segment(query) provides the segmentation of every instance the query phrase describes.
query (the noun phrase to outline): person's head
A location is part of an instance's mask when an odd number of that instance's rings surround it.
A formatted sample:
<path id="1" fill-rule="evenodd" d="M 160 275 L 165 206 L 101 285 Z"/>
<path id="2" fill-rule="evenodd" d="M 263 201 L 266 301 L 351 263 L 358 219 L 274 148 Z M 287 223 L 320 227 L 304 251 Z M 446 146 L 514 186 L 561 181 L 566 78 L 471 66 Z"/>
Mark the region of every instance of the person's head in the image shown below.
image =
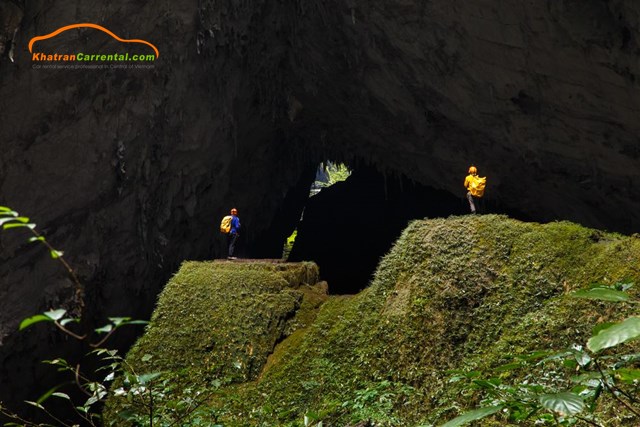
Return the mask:
<path id="1" fill-rule="evenodd" d="M 238 212 L 236 208 L 232 208 L 230 212 L 233 215 L 237 215 Z"/>
<path id="2" fill-rule="evenodd" d="M 469 167 L 468 173 L 472 175 L 476 175 L 477 173 L 477 168 L 473 165 Z"/>

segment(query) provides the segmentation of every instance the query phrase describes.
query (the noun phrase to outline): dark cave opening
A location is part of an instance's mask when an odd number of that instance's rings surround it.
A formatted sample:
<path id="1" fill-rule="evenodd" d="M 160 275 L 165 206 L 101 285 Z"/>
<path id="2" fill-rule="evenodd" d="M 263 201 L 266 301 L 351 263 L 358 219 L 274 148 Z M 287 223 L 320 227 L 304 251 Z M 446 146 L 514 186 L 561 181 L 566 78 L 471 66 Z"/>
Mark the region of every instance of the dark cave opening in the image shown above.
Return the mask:
<path id="1" fill-rule="evenodd" d="M 460 191 L 456 194 L 417 182 L 398 170 L 389 170 L 383 165 L 372 165 L 361 159 L 333 160 L 334 165 L 343 163 L 353 172 L 347 179 L 324 188 L 310 198 L 310 191 L 318 177 L 318 165 L 329 162 L 325 159 L 315 163 L 311 162 L 301 169 L 301 176 L 293 186 L 289 188 L 266 231 L 254 236 L 248 230 L 239 256 L 251 258 L 281 258 L 286 238 L 296 229 L 297 235 L 287 261 L 315 261 L 319 266 L 322 279 L 327 281 L 331 294 L 352 294 L 366 288 L 380 260 L 388 251 L 411 220 L 470 214 L 469 207 L 463 183 L 465 170 L 460 176 Z M 503 205 L 492 191 L 490 179 L 487 190 L 479 205 L 479 213 L 499 213 L 523 220 L 532 220 L 526 215 Z M 252 217 L 248 214 L 247 223 L 251 226 Z"/>
<path id="2" fill-rule="evenodd" d="M 381 257 L 389 250 L 402 231 L 411 220 L 469 214 L 469 208 L 462 183 L 460 194 L 456 195 L 415 182 L 400 173 L 386 174 L 371 166 L 355 167 L 349 179 L 324 189 L 306 202 L 303 218 L 299 225 L 296 239 L 288 261 L 314 260 L 320 267 L 321 277 L 329 283 L 330 292 L 336 294 L 350 294 L 358 292 L 367 286 Z M 488 196 L 480 202 L 480 213 L 508 213 L 514 216 L 523 217 L 516 213 L 504 211 Z"/>
<path id="3" fill-rule="evenodd" d="M 289 261 L 314 260 L 320 267 L 321 275 L 329 284 L 330 292 L 336 294 L 353 294 L 366 287 L 381 257 L 386 253 L 410 220 L 427 217 L 440 217 L 466 213 L 465 201 L 444 191 L 435 190 L 410 180 L 405 175 L 389 175 L 379 172 L 374 166 L 356 167 L 349 178 L 324 189 L 307 201 L 294 246 L 289 257 Z"/>

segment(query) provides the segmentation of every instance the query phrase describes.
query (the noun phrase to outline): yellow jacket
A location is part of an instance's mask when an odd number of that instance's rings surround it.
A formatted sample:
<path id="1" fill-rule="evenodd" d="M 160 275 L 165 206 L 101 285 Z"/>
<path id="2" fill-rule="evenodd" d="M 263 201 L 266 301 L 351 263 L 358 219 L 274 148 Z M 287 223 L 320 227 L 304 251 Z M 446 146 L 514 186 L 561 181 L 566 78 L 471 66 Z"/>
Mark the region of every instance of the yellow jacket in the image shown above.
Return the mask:
<path id="1" fill-rule="evenodd" d="M 470 186 L 473 180 L 474 175 L 469 174 L 465 179 L 464 183 L 464 187 L 468 189 L 466 190 L 470 190 Z"/>

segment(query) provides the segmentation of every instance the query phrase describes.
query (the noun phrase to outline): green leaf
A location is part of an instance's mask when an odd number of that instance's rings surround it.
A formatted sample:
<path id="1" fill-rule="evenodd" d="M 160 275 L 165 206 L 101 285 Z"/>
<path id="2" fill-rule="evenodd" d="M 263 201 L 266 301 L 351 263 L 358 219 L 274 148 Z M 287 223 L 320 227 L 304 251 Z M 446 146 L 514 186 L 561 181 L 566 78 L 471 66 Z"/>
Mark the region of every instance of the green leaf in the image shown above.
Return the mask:
<path id="1" fill-rule="evenodd" d="M 67 400 L 71 400 L 71 399 L 67 394 L 60 392 L 51 393 L 53 394 L 51 395 L 54 396 L 62 398 Z"/>
<path id="2" fill-rule="evenodd" d="M 620 380 L 626 383 L 632 383 L 637 382 L 640 378 L 640 369 L 623 368 L 618 370 L 614 371 L 614 376 Z"/>
<path id="3" fill-rule="evenodd" d="M 547 409 L 562 415 L 574 415 L 583 411 L 585 406 L 582 398 L 574 393 L 566 392 L 551 394 L 545 394 L 538 397 L 539 401 L 542 406 Z"/>
<path id="4" fill-rule="evenodd" d="M 34 235 L 34 237 L 30 237 L 28 240 L 28 242 L 43 241 L 45 241 L 45 238 L 42 236 L 35 237 Z"/>
<path id="5" fill-rule="evenodd" d="M 516 358 L 517 358 L 524 361 L 530 362 L 538 360 L 543 359 L 550 356 L 553 353 L 550 351 L 535 351 L 533 352 L 523 356 L 521 355 L 517 355 Z"/>
<path id="6" fill-rule="evenodd" d="M 16 220 L 22 223 L 29 223 L 30 219 L 28 217 L 24 217 L 18 216 L 20 217 L 15 217 L 15 221 Z"/>
<path id="7" fill-rule="evenodd" d="M 640 318 L 636 317 L 630 317 L 622 322 L 614 325 L 601 331 L 596 335 L 591 337 L 588 341 L 587 346 L 591 351 L 596 352 L 640 337 Z"/>
<path id="8" fill-rule="evenodd" d="M 592 332 L 592 336 L 598 335 L 601 331 L 615 325 L 617 323 L 613 322 L 603 322 L 593 327 Z"/>
<path id="9" fill-rule="evenodd" d="M 578 364 L 582 367 L 586 367 L 592 360 L 591 356 L 586 352 L 584 351 L 576 351 L 575 355 L 575 359 Z"/>
<path id="10" fill-rule="evenodd" d="M 593 413 L 595 410 L 597 403 L 598 399 L 601 395 L 604 388 L 602 384 L 602 382 L 600 382 L 593 392 L 593 396 L 592 396 L 590 405 L 589 406 L 589 411 Z"/>
<path id="11" fill-rule="evenodd" d="M 96 329 L 95 328 L 95 332 L 100 333 L 108 333 L 112 331 L 113 330 L 113 326 L 112 324 L 108 324 L 104 326 Z"/>
<path id="12" fill-rule="evenodd" d="M 14 228 L 19 228 L 23 227 L 26 228 L 33 229 L 37 226 L 36 225 L 32 223 L 10 223 L 6 224 L 3 224 L 3 229 L 6 230 Z"/>
<path id="13" fill-rule="evenodd" d="M 141 320 L 130 320 L 132 321 L 127 321 L 122 324 L 123 325 L 145 325 L 149 324 L 149 321 Z"/>
<path id="14" fill-rule="evenodd" d="M 462 377 L 470 379 L 480 377 L 483 373 L 479 371 L 468 371 L 468 372 L 464 370 L 450 370 L 446 373 L 453 374 L 457 374 Z"/>
<path id="15" fill-rule="evenodd" d="M 58 366 L 66 368 L 70 368 L 69 364 L 68 363 L 65 359 L 61 358 L 55 358 L 57 359 L 49 360 L 43 360 L 42 363 Z"/>
<path id="16" fill-rule="evenodd" d="M 604 301 L 616 302 L 627 301 L 630 299 L 629 295 L 625 292 L 619 291 L 614 289 L 601 287 L 598 287 L 585 290 L 579 290 L 572 293 L 571 296 L 577 298 L 590 299 Z"/>
<path id="17" fill-rule="evenodd" d="M 88 408 L 92 405 L 98 402 L 99 400 L 98 396 L 94 396 L 96 395 L 89 397 L 83 406 L 86 408 Z"/>
<path id="18" fill-rule="evenodd" d="M 144 374 L 137 376 L 137 381 L 141 384 L 146 384 L 154 379 L 158 377 L 163 374 L 160 372 L 156 372 L 154 373 Z"/>
<path id="19" fill-rule="evenodd" d="M 631 353 L 633 354 L 620 355 L 619 358 L 623 361 L 627 363 L 633 363 L 639 361 L 640 361 L 640 353 Z"/>
<path id="20" fill-rule="evenodd" d="M 20 331 L 36 323 L 38 323 L 44 321 L 48 321 L 50 322 L 54 320 L 49 317 L 45 315 L 39 314 L 38 315 L 32 316 L 23 320 L 22 321 L 19 326 Z"/>
<path id="21" fill-rule="evenodd" d="M 30 405 L 34 406 L 40 409 L 44 410 L 44 407 L 40 404 L 36 402 L 30 401 L 26 401 L 24 402 Z"/>
<path id="22" fill-rule="evenodd" d="M 580 384 L 571 388 L 570 391 L 578 395 L 586 394 L 590 392 L 591 392 L 591 388 L 585 385 L 581 384 Z"/>
<path id="23" fill-rule="evenodd" d="M 319 420 L 319 415 L 313 412 L 309 412 L 304 415 L 304 425 L 305 427 L 309 427 L 313 421 L 314 422 L 315 422 Z"/>
<path id="24" fill-rule="evenodd" d="M 473 380 L 473 384 L 474 384 L 480 388 L 487 389 L 494 389 L 498 386 L 499 386 L 501 381 L 497 378 L 490 378 L 486 380 L 479 379 L 481 380 Z"/>
<path id="25" fill-rule="evenodd" d="M 552 354 L 551 354 L 540 361 L 539 364 L 542 364 L 548 362 L 548 361 L 561 360 L 565 359 L 574 355 L 574 350 L 570 350 L 568 351 L 564 351 Z"/>
<path id="26" fill-rule="evenodd" d="M 123 323 L 124 323 L 130 320 L 130 317 L 109 317 L 109 319 L 116 327 Z"/>
<path id="27" fill-rule="evenodd" d="M 60 388 L 66 384 L 59 384 L 50 389 L 42 395 L 36 400 L 36 403 L 41 404 L 46 401 L 49 397 L 56 394 L 55 392 Z"/>
<path id="28" fill-rule="evenodd" d="M 484 418 L 493 414 L 501 410 L 505 406 L 503 405 L 481 408 L 467 412 L 442 425 L 441 427 L 456 427 L 461 426 L 470 422 L 478 420 Z"/>
<path id="29" fill-rule="evenodd" d="M 60 323 L 62 326 L 66 326 L 68 324 L 72 322 L 76 323 L 80 323 L 80 319 L 78 318 L 65 318 L 60 321 Z"/>
<path id="30" fill-rule="evenodd" d="M 493 370 L 496 371 L 501 372 L 510 371 L 521 368 L 524 365 L 521 363 L 510 363 L 498 367 Z"/>
<path id="31" fill-rule="evenodd" d="M 141 360 L 142 362 L 146 362 L 150 361 L 153 357 L 154 356 L 150 354 L 146 354 L 142 356 Z"/>
<path id="32" fill-rule="evenodd" d="M 596 372 L 589 372 L 574 376 L 571 377 L 571 381 L 578 384 L 586 384 L 590 385 L 594 380 L 598 382 L 601 378 L 601 377 L 600 373 Z"/>
<path id="33" fill-rule="evenodd" d="M 0 212 L 5 212 L 12 211 L 12 209 L 8 207 L 4 206 L 0 206 Z"/>
<path id="34" fill-rule="evenodd" d="M 113 324 L 114 328 L 118 328 L 122 326 L 129 325 L 145 325 L 149 323 L 148 321 L 140 320 L 133 320 L 132 321 L 130 317 L 110 317 L 109 319 Z"/>
<path id="35" fill-rule="evenodd" d="M 614 285 L 616 289 L 618 289 L 622 291 L 626 291 L 633 287 L 634 286 L 634 282 L 630 280 L 626 280 L 628 281 L 624 281 L 618 282 Z"/>
<path id="36" fill-rule="evenodd" d="M 66 314 L 66 310 L 64 309 L 55 309 L 57 310 L 48 311 L 44 313 L 43 314 L 51 319 L 55 321 L 59 320 Z"/>
<path id="37" fill-rule="evenodd" d="M 0 218 L 0 225 L 2 225 L 6 223 L 11 221 L 15 221 L 15 218 L 13 217 L 6 217 L 4 218 Z"/>
<path id="38" fill-rule="evenodd" d="M 52 250 L 51 249 L 50 254 L 53 259 L 56 259 L 62 257 L 64 253 L 62 251 Z"/>

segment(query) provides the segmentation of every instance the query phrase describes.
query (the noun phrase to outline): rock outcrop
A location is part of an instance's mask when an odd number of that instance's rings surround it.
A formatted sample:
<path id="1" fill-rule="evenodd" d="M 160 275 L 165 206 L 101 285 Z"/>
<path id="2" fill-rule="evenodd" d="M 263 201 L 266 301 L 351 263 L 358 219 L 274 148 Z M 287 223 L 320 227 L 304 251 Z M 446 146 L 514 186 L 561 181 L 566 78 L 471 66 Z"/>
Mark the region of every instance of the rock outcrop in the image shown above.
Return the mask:
<path id="1" fill-rule="evenodd" d="M 163 372 L 162 380 L 173 384 L 166 401 L 187 400 L 197 389 L 201 395 L 216 394 L 204 403 L 201 412 L 214 414 L 215 421 L 225 425 L 299 425 L 305 417 L 327 425 L 354 425 L 358 422 L 389 426 L 441 425 L 462 411 L 479 405 L 479 394 L 460 393 L 461 382 L 452 379 L 455 373 L 476 371 L 476 382 L 491 377 L 501 385 L 487 401 L 498 402 L 508 394 L 507 385 L 514 384 L 513 394 L 518 396 L 517 383 L 539 386 L 525 406 L 532 418 L 522 425 L 537 425 L 532 409 L 537 395 L 567 390 L 577 385 L 568 378 L 590 378 L 587 367 L 579 365 L 569 356 L 564 364 L 551 358 L 544 363 L 524 363 L 532 353 L 555 354 L 585 345 L 595 326 L 637 315 L 635 304 L 596 301 L 572 297 L 572 292 L 598 282 L 602 286 L 640 281 L 635 261 L 640 255 L 640 239 L 586 228 L 568 222 L 526 223 L 493 214 L 412 221 L 379 265 L 370 287 L 354 296 L 332 296 L 324 300 L 298 279 L 287 287 L 274 270 L 226 263 L 187 263 L 162 293 L 148 330 L 127 357 L 136 373 Z M 597 403 L 596 417 L 612 426 L 637 425 L 638 417 L 605 391 Z M 282 313 L 289 311 L 313 313 L 306 322 L 293 322 L 299 328 L 276 346 L 267 364 L 264 356 L 285 324 Z M 145 416 L 146 410 L 133 399 L 112 398 L 107 420 L 117 422 L 116 412 L 127 409 Z M 640 347 L 637 341 L 613 349 L 620 354 L 635 354 Z M 498 426 L 509 424 L 504 413 L 477 425 Z M 640 293 L 633 286 L 629 292 L 635 301 Z M 293 309 L 296 294 L 302 303 L 297 311 Z M 322 303 L 316 315 L 312 309 Z"/>

